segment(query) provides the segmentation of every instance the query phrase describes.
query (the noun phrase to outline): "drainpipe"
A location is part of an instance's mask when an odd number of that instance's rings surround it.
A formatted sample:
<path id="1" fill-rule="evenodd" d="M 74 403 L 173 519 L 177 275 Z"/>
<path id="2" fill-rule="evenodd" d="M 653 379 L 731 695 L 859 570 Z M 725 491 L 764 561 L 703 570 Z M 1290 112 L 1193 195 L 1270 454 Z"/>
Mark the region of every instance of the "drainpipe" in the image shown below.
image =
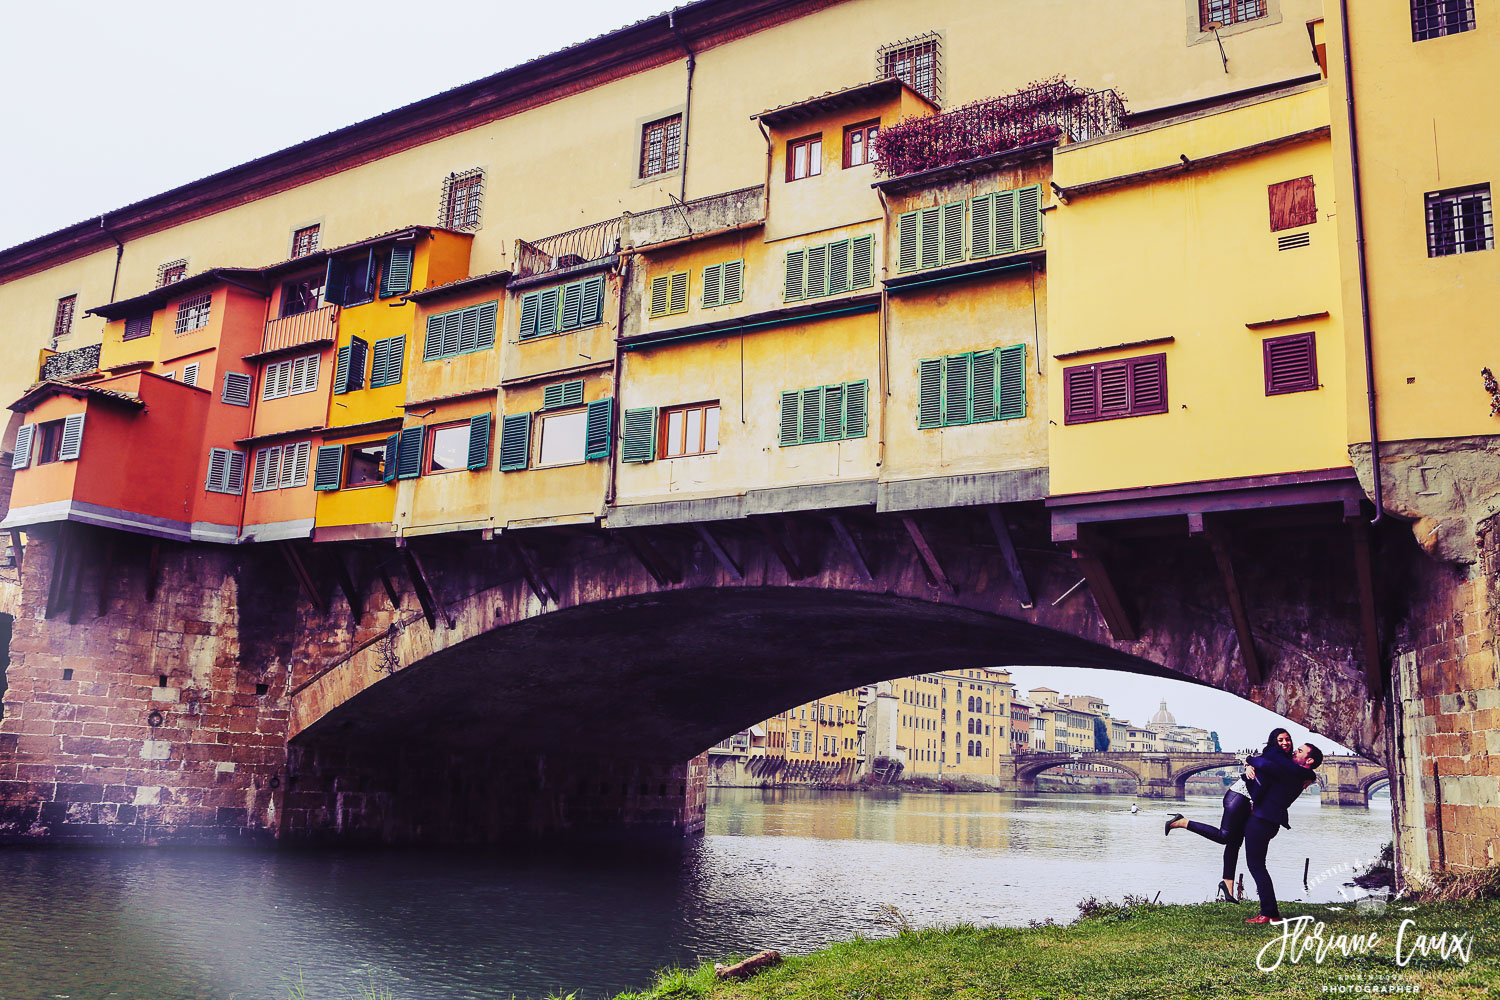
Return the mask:
<path id="1" fill-rule="evenodd" d="M 682 32 L 675 23 L 675 7 L 667 13 L 669 28 L 676 36 L 686 53 L 686 93 L 683 117 L 680 184 L 679 201 L 686 202 L 686 186 L 693 85 L 696 62 L 694 53 Z"/>
<path id="2" fill-rule="evenodd" d="M 769 199 L 771 172 L 774 149 L 772 141 L 768 131 L 762 122 L 757 117 L 756 122 L 764 137 L 767 145 L 765 182 L 763 188 L 763 209 L 762 213 L 763 219 L 768 221 L 769 215 Z"/>
<path id="3" fill-rule="evenodd" d="M 883 280 L 888 273 L 889 239 L 882 241 L 887 245 L 882 256 L 882 277 L 880 305 L 877 322 L 877 335 L 879 394 L 881 406 L 877 447 L 877 469 L 883 469 L 886 446 L 889 403 L 888 345 L 889 291 Z M 883 232 L 887 234 L 891 232 L 889 203 L 882 189 L 877 186 L 876 191 L 882 206 Z"/>
<path id="4" fill-rule="evenodd" d="M 623 360 L 623 351 L 620 338 L 624 336 L 627 313 L 627 300 L 633 251 L 623 249 L 620 253 L 620 282 L 618 316 L 612 373 L 614 397 L 618 404 L 621 399 Z M 604 504 L 606 516 L 615 503 L 617 492 L 617 477 L 620 458 L 620 447 L 611 447 Z M 616 405 L 616 418 L 623 429 L 623 406 Z"/>
<path id="5" fill-rule="evenodd" d="M 1376 508 L 1371 524 L 1379 523 L 1383 517 L 1383 495 L 1377 415 L 1377 404 L 1373 365 L 1373 354 L 1363 216 L 1361 176 L 1353 84 L 1352 59 L 1349 36 L 1347 0 L 1340 0 L 1341 36 L 1343 55 L 1347 121 L 1350 147 L 1355 230 L 1368 418 L 1371 452 L 1373 488 L 1372 500 Z"/>
<path id="6" fill-rule="evenodd" d="M 113 303 L 116 299 L 118 276 L 123 255 L 124 245 L 106 225 L 106 216 L 100 215 L 100 228 L 116 245 L 116 257 L 109 301 Z"/>

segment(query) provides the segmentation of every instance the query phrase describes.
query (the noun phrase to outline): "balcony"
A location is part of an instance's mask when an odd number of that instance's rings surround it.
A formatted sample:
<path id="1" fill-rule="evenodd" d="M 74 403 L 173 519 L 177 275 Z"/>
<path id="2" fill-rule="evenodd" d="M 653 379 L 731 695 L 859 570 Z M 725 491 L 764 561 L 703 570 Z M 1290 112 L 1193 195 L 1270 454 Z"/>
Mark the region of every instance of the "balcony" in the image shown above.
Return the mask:
<path id="1" fill-rule="evenodd" d="M 935 116 L 913 119 L 882 129 L 875 141 L 878 171 L 884 178 L 895 178 L 949 167 L 1039 143 L 1084 140 L 1123 129 L 1124 102 L 1114 90 L 1086 91 L 1059 77 L 1010 95 L 978 101 Z"/>
<path id="2" fill-rule="evenodd" d="M 60 352 L 47 354 L 41 364 L 39 374 L 39 381 L 62 381 L 78 375 L 98 372 L 101 353 L 101 345 L 96 344 Z"/>
<path id="3" fill-rule="evenodd" d="M 326 305 L 317 309 L 269 321 L 266 325 L 260 353 L 265 354 L 301 346 L 331 342 L 336 339 L 339 307 L 335 305 Z"/>
<path id="4" fill-rule="evenodd" d="M 612 256 L 620 249 L 620 218 L 613 218 L 531 242 L 517 239 L 517 279 L 565 270 Z"/>
<path id="5" fill-rule="evenodd" d="M 632 214 L 628 212 L 623 218 L 622 242 L 624 246 L 640 249 L 680 239 L 753 226 L 763 222 L 765 216 L 764 185 L 757 185 Z"/>

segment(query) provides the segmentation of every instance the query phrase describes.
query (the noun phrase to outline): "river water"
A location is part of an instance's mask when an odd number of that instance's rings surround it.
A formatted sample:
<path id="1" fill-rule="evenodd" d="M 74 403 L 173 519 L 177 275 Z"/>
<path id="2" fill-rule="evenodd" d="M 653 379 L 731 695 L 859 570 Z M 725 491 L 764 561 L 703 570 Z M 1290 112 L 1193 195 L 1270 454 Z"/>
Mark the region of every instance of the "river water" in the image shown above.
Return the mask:
<path id="1" fill-rule="evenodd" d="M 286 1000 L 289 982 L 301 977 L 309 1000 L 343 1000 L 371 980 L 401 1000 L 501 1000 L 575 990 L 588 1000 L 647 985 L 655 969 L 769 948 L 801 953 L 836 940 L 893 933 L 878 917 L 888 903 L 916 926 L 957 922 L 1019 924 L 1042 919 L 1071 920 L 1081 896 L 1157 895 L 1166 903 L 1208 900 L 1217 878 L 1221 848 L 1182 830 L 1163 840 L 1164 803 L 1143 801 L 1133 816 L 1130 797 L 1057 794 L 868 794 L 788 790 L 712 789 L 706 836 L 683 845 L 493 854 L 390 852 L 283 852 L 0 849 L 0 1000 Z M 1369 809 L 1322 808 L 1311 794 L 1293 806 L 1292 823 L 1271 845 L 1271 872 L 1284 899 L 1337 900 L 1350 865 L 1367 862 L 1391 836 L 1389 799 L 1377 799 Z M 1194 797 L 1171 808 L 1210 823 L 1218 819 L 1218 800 Z M 1304 859 L 1310 859 L 1310 891 L 1302 889 Z"/>

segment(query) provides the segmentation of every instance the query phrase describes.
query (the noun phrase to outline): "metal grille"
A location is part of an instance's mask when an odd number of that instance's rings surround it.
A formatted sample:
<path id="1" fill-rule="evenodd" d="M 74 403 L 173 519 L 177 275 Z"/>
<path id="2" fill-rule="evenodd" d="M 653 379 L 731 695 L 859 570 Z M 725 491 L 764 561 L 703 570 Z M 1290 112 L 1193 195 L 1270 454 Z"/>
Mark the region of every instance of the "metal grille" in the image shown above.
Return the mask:
<path id="1" fill-rule="evenodd" d="M 53 338 L 60 339 L 69 336 L 72 331 L 73 322 L 77 299 L 77 295 L 69 295 L 58 300 L 55 316 Z"/>
<path id="2" fill-rule="evenodd" d="M 1267 12 L 1266 0 L 1200 0 L 1200 29 L 1205 31 L 1210 30 L 1211 26 L 1225 27 L 1266 16 Z"/>
<path id="3" fill-rule="evenodd" d="M 175 324 L 175 333 L 182 334 L 199 329 L 207 325 L 211 309 L 212 293 L 205 293 L 185 300 L 179 304 Z"/>
<path id="4" fill-rule="evenodd" d="M 187 266 L 187 259 L 180 259 L 173 261 L 169 261 L 159 266 L 158 270 L 157 287 L 161 287 L 176 282 L 186 276 Z"/>
<path id="5" fill-rule="evenodd" d="M 1475 29 L 1475 15 L 1472 0 L 1412 0 L 1411 6 L 1413 41 L 1421 41 Z"/>
<path id="6" fill-rule="evenodd" d="M 448 175 L 443 184 L 438 225 L 458 230 L 476 229 L 480 227 L 484 189 L 484 168 L 474 168 L 467 171 Z"/>
<path id="7" fill-rule="evenodd" d="M 1491 198 L 1489 184 L 1467 188 L 1431 193 L 1426 196 L 1426 212 L 1429 256 L 1434 257 L 1494 249 L 1494 230 Z"/>
<path id="8" fill-rule="evenodd" d="M 620 249 L 620 218 L 613 218 L 604 221 L 533 241 L 517 240 L 517 258 L 518 276 L 523 277 L 571 267 L 610 256 Z"/>
<path id="9" fill-rule="evenodd" d="M 313 225 L 296 230 L 293 235 L 291 256 L 295 258 L 313 253 L 318 249 L 320 237 L 320 225 Z"/>
<path id="10" fill-rule="evenodd" d="M 649 123 L 643 127 L 640 169 L 640 177 L 644 178 L 677 170 L 680 164 L 682 116 L 678 114 Z"/>
<path id="11" fill-rule="evenodd" d="M 877 52 L 876 77 L 896 77 L 933 102 L 940 104 L 942 99 L 942 86 L 941 57 L 942 39 L 940 34 L 933 32 L 883 46 Z"/>

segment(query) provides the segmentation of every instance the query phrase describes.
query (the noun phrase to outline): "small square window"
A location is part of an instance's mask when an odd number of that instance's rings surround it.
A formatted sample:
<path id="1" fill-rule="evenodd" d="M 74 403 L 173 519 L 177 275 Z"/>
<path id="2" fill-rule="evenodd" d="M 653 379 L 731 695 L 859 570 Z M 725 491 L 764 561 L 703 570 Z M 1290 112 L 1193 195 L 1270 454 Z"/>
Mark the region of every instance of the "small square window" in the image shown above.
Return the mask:
<path id="1" fill-rule="evenodd" d="M 846 127 L 844 134 L 843 165 L 845 169 L 877 161 L 877 155 L 874 143 L 879 131 L 879 121 L 874 121 Z"/>
<path id="2" fill-rule="evenodd" d="M 448 175 L 444 182 L 440 210 L 439 226 L 459 230 L 476 229 L 480 226 L 484 184 L 484 172 L 482 168 L 475 168 L 462 172 Z"/>
<path id="3" fill-rule="evenodd" d="M 1318 388 L 1315 341 L 1315 335 L 1311 332 L 1267 339 L 1263 345 L 1265 388 L 1266 395 L 1271 395 L 1314 390 Z"/>
<path id="4" fill-rule="evenodd" d="M 36 465 L 50 464 L 60 461 L 60 452 L 64 425 L 64 421 L 59 420 L 42 423 L 37 426 Z"/>
<path id="5" fill-rule="evenodd" d="M 178 306 L 175 325 L 175 333 L 182 334 L 195 331 L 208 325 L 211 309 L 212 293 L 204 293 L 181 301 Z"/>
<path id="6" fill-rule="evenodd" d="M 680 165 L 682 114 L 676 114 L 646 124 L 641 131 L 640 177 L 644 178 L 676 171 Z"/>
<path id="7" fill-rule="evenodd" d="M 291 257 L 301 257 L 315 252 L 319 248 L 320 232 L 319 224 L 297 229 L 293 234 L 291 252 Z"/>
<path id="8" fill-rule="evenodd" d="M 150 336 L 154 314 L 148 313 L 126 318 L 122 340 L 132 340 Z"/>
<path id="9" fill-rule="evenodd" d="M 187 262 L 184 258 L 159 265 L 158 271 L 157 288 L 182 280 L 187 274 Z"/>
<path id="10" fill-rule="evenodd" d="M 1476 27 L 1473 0 L 1411 0 L 1412 32 L 1414 41 L 1426 40 L 1472 30 Z"/>
<path id="11" fill-rule="evenodd" d="M 720 404 L 713 402 L 664 410 L 661 417 L 659 454 L 664 458 L 684 457 L 717 453 L 719 442 Z"/>
<path id="12" fill-rule="evenodd" d="M 384 485 L 385 481 L 383 477 L 386 454 L 386 445 L 384 441 L 379 441 L 351 445 L 347 447 L 344 465 L 345 473 L 344 488 L 358 488 Z"/>
<path id="13" fill-rule="evenodd" d="M 466 421 L 430 428 L 425 474 L 435 474 L 467 469 L 470 433 L 470 422 Z"/>
<path id="14" fill-rule="evenodd" d="M 1201 30 L 1207 31 L 1216 26 L 1220 28 L 1267 16 L 1266 0 L 1199 0 L 1199 22 Z"/>
<path id="15" fill-rule="evenodd" d="M 1426 194 L 1426 213 L 1429 257 L 1437 257 L 1493 249 L 1494 239 L 1492 207 L 1489 184 Z"/>
<path id="16" fill-rule="evenodd" d="M 788 142 L 786 157 L 786 178 L 788 182 L 820 175 L 822 168 L 822 139 L 820 135 L 810 136 Z"/>
<path id="17" fill-rule="evenodd" d="M 877 53 L 877 75 L 881 77 L 896 77 L 934 103 L 941 102 L 941 40 L 939 34 L 931 33 L 882 47 Z"/>
<path id="18" fill-rule="evenodd" d="M 58 300 L 55 314 L 53 338 L 58 339 L 66 338 L 72 331 L 77 299 L 77 295 L 69 295 Z"/>

